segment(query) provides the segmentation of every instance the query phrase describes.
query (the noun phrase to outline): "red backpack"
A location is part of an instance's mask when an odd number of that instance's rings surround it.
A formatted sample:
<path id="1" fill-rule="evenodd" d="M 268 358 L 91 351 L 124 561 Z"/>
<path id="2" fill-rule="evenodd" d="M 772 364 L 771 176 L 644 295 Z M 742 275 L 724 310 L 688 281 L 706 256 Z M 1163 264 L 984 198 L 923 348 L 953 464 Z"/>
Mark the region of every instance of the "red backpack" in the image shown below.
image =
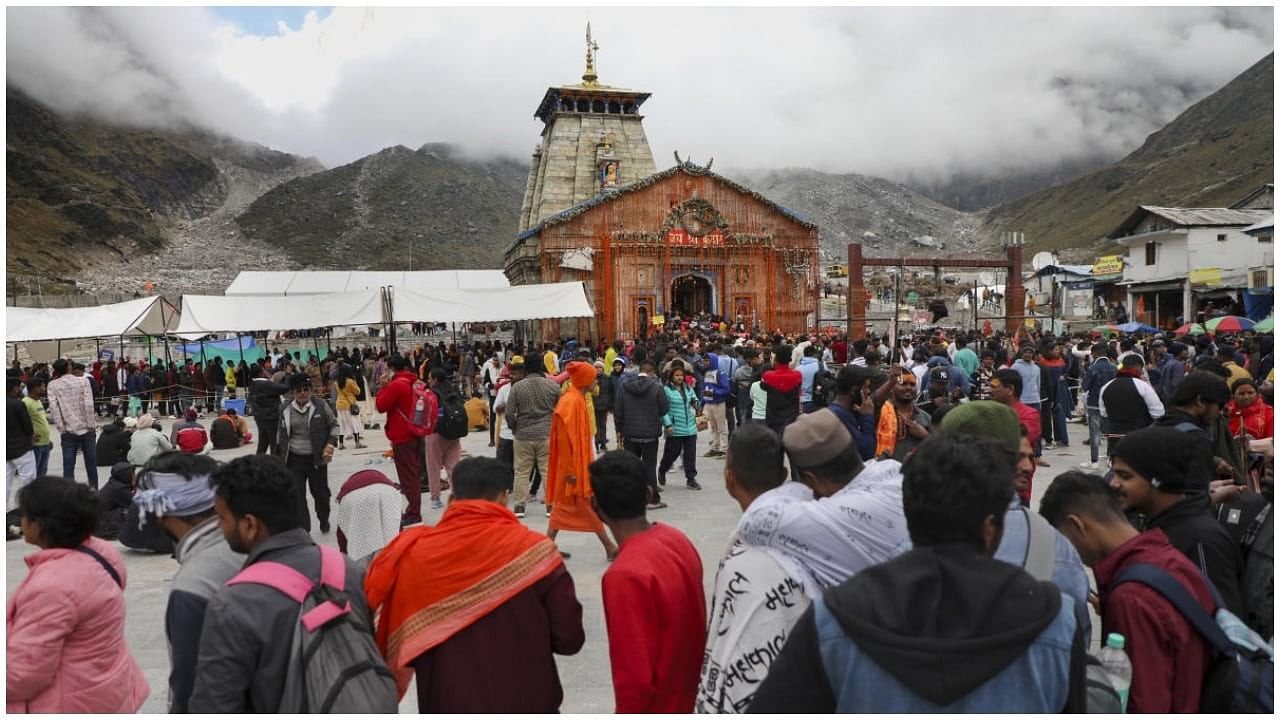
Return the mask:
<path id="1" fill-rule="evenodd" d="M 420 380 L 415 380 L 411 387 L 413 402 L 413 409 L 411 415 L 407 415 L 397 407 L 397 411 L 405 421 L 411 435 L 422 438 L 434 433 L 439 410 L 436 396 L 425 383 Z"/>

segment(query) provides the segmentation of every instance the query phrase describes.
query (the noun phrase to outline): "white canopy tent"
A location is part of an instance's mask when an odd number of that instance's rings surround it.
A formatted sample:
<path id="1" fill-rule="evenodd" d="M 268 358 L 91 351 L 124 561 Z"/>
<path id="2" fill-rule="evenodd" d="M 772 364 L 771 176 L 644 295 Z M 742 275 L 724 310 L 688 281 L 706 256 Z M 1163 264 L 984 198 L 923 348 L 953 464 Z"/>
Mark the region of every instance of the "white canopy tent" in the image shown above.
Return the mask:
<path id="1" fill-rule="evenodd" d="M 158 295 L 114 304 L 88 307 L 56 308 L 6 307 L 6 342 L 31 342 L 166 334 L 179 324 L 178 312 Z"/>
<path id="2" fill-rule="evenodd" d="M 393 293 L 394 322 L 443 322 L 474 323 L 582 317 L 593 316 L 582 281 L 568 282 L 514 286 L 497 289 L 443 289 L 427 291 L 397 287 Z"/>
<path id="3" fill-rule="evenodd" d="M 342 293 L 330 293 L 298 298 L 263 296 L 241 297 L 187 295 L 183 297 L 181 320 L 174 332 L 181 335 L 194 334 L 198 336 L 218 332 L 253 332 L 284 329 L 296 329 L 377 324 L 384 322 L 380 290 L 371 289 Z"/>
<path id="4" fill-rule="evenodd" d="M 241 271 L 225 292 L 225 296 L 278 296 L 311 295 L 357 291 L 389 286 L 417 291 L 429 291 L 451 289 L 492 289 L 509 287 L 510 283 L 501 270 L 440 270 L 434 271 Z"/>

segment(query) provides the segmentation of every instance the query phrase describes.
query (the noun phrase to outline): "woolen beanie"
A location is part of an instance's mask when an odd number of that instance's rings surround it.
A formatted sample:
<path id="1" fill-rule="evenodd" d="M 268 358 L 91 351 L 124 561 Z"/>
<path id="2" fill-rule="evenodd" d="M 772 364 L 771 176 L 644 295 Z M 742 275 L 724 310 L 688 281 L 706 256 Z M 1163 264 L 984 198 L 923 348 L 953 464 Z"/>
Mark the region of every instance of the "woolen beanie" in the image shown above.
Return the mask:
<path id="1" fill-rule="evenodd" d="M 961 404 L 953 409 L 944 416 L 939 426 L 939 431 L 956 435 L 969 435 L 995 440 L 1016 454 L 1020 448 L 1021 430 L 1020 422 L 1015 412 L 1006 405 L 991 400 L 980 400 Z"/>
<path id="2" fill-rule="evenodd" d="M 1171 427 L 1151 426 L 1127 434 L 1115 448 L 1114 457 L 1122 460 L 1150 482 L 1155 489 L 1168 493 L 1207 492 L 1210 478 L 1202 475 L 1211 465 L 1204 460 L 1213 455 L 1206 432 L 1183 432 Z"/>

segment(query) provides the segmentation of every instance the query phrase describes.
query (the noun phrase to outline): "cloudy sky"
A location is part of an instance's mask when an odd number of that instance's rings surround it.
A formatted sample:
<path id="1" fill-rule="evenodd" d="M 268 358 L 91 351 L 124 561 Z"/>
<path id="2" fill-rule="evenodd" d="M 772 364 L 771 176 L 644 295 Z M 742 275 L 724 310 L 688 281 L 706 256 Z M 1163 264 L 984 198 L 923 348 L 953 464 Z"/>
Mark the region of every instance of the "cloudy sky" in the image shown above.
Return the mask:
<path id="1" fill-rule="evenodd" d="M 672 149 L 699 162 L 713 155 L 719 167 L 799 167 L 936 181 L 957 172 L 984 173 L 1042 166 L 1099 154 L 1117 157 L 1135 148 L 1151 132 L 1273 50 L 1272 8 L 827 8 L 823 9 L 547 8 L 7 8 L 7 16 L 7 81 L 57 109 L 149 125 L 190 122 L 338 166 L 390 145 L 451 141 L 477 153 L 529 157 L 542 129 L 532 114 L 548 85 L 578 83 L 583 67 L 585 24 L 590 21 L 598 44 L 600 82 L 654 93 L 644 108 L 646 129 L 660 168 L 670 164 Z"/>

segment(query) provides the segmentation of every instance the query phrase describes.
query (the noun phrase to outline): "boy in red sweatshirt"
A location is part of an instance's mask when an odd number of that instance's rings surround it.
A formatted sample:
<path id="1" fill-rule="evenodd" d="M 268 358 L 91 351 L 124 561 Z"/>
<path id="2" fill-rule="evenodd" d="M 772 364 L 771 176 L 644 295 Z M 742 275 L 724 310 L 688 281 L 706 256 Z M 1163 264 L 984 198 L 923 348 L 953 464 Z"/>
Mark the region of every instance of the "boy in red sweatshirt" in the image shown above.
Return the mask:
<path id="1" fill-rule="evenodd" d="M 588 466 L 593 490 L 592 509 L 609 528 L 619 545 L 618 555 L 601 580 L 617 713 L 692 713 L 694 706 L 706 638 L 707 616 L 700 557 L 688 537 L 669 525 L 648 522 L 645 513 L 650 491 L 643 461 L 620 449 L 603 455 Z"/>
<path id="2" fill-rule="evenodd" d="M 1125 636 L 1125 650 L 1133 668 L 1127 708 L 1128 713 L 1198 713 L 1203 679 L 1210 659 L 1210 646 L 1161 593 L 1139 582 L 1112 582 L 1127 568 L 1138 563 L 1154 565 L 1181 585 L 1212 617 L 1216 608 L 1212 593 L 1196 566 L 1170 543 L 1164 532 L 1156 528 L 1139 534 L 1127 520 L 1116 497 L 1100 476 L 1073 471 L 1058 476 L 1044 493 L 1039 512 L 1074 544 L 1083 562 L 1091 567 L 1097 580 L 1103 639 L 1114 632 Z"/>

